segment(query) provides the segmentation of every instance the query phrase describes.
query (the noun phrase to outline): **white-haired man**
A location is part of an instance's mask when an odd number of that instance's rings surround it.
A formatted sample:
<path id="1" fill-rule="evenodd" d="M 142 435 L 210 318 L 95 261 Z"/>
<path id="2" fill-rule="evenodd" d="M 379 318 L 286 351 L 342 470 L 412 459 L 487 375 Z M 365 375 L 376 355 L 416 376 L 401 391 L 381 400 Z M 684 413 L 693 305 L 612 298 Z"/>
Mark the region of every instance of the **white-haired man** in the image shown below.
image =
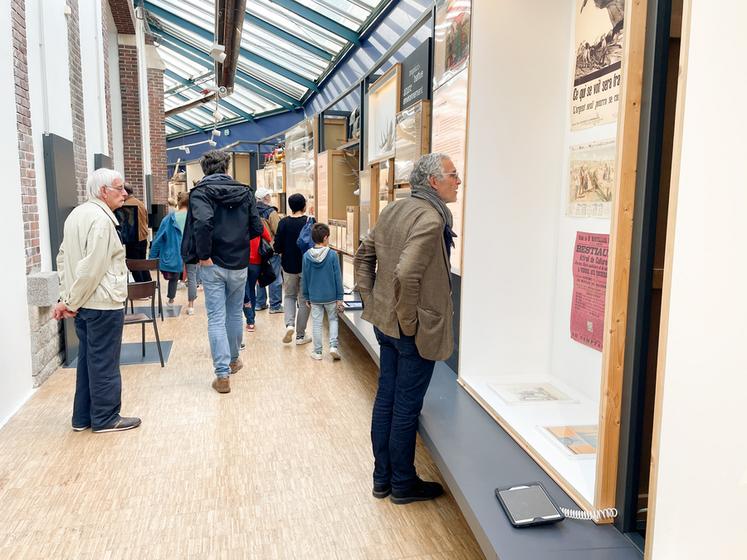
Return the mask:
<path id="1" fill-rule="evenodd" d="M 269 289 L 269 313 L 273 314 L 285 312 L 282 305 L 282 294 L 283 280 L 280 255 L 275 255 L 271 256 L 270 263 L 275 274 L 276 278 L 267 288 L 256 285 L 256 311 L 262 310 L 268 308 L 267 293 Z M 256 192 L 257 206 L 258 214 L 267 228 L 273 240 L 276 235 L 280 219 L 277 207 L 272 206 L 271 191 L 264 187 L 259 187 Z"/>
<path id="2" fill-rule="evenodd" d="M 116 171 L 109 169 L 97 169 L 90 174 L 87 183 L 88 201 L 76 207 L 65 220 L 63 241 L 57 256 L 57 268 L 61 284 L 60 300 L 53 309 L 54 319 L 74 318 L 79 344 L 76 383 L 72 422 L 73 431 L 83 431 L 90 427 L 96 433 L 128 430 L 140 426 L 140 418 L 120 417 L 121 397 L 121 379 L 119 364 L 128 276 L 125 260 L 125 251 L 116 229 L 118 223 L 113 211 L 121 207 L 127 197 L 122 176 Z"/>
<path id="3" fill-rule="evenodd" d="M 391 494 L 393 503 L 400 504 L 436 498 L 444 492 L 440 483 L 423 481 L 417 475 L 414 463 L 416 436 L 420 412 L 436 361 L 447 359 L 453 352 L 452 304 L 449 259 L 454 237 L 452 215 L 446 204 L 456 201 L 460 178 L 450 158 L 446 154 L 432 153 L 421 157 L 416 163 L 410 177 L 412 196 L 388 205 L 381 213 L 374 228 L 361 245 L 355 257 L 355 280 L 364 305 L 363 318 L 372 323 L 380 346 L 380 372 L 378 388 L 373 409 L 371 434 L 374 457 L 373 496 L 383 498 Z"/>

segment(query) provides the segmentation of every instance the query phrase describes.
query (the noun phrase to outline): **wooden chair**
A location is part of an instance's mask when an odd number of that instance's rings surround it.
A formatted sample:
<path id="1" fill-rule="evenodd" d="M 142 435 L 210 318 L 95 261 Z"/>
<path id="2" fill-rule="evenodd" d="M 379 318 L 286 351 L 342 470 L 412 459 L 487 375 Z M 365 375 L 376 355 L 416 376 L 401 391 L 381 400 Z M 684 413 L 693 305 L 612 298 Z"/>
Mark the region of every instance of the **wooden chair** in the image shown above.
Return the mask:
<path id="1" fill-rule="evenodd" d="M 128 301 L 132 302 L 132 300 L 150 298 L 151 314 L 150 316 L 143 313 L 135 313 L 125 314 L 124 325 L 141 324 L 142 330 L 142 356 L 145 357 L 145 323 L 152 323 L 155 335 L 161 366 L 164 367 L 164 363 L 160 340 L 157 328 L 157 319 L 155 313 L 155 301 L 156 281 L 153 280 L 149 282 L 128 283 Z"/>
<path id="2" fill-rule="evenodd" d="M 158 294 L 158 311 L 162 321 L 164 320 L 164 316 L 162 302 L 160 278 L 159 263 L 159 259 L 126 259 L 126 266 L 131 272 L 148 270 L 149 271 L 155 271 L 156 279 L 156 290 Z M 131 298 L 130 301 L 131 312 L 134 312 L 134 304 Z"/>

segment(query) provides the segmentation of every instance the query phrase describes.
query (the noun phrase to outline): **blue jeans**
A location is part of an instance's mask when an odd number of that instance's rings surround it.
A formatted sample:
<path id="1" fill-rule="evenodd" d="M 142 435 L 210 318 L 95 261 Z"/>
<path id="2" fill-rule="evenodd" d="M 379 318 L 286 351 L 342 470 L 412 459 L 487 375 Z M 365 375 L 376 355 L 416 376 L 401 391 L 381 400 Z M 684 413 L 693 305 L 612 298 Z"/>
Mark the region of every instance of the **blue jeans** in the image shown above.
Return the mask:
<path id="1" fill-rule="evenodd" d="M 230 372 L 229 364 L 238 358 L 242 334 L 242 305 L 247 273 L 247 269 L 233 270 L 226 269 L 216 265 L 201 267 L 200 276 L 203 285 L 208 321 L 208 334 L 215 373 L 219 377 L 228 377 Z"/>
<path id="2" fill-rule="evenodd" d="M 276 280 L 267 287 L 261 287 L 257 284 L 256 293 L 256 301 L 257 307 L 262 308 L 267 307 L 267 292 L 269 288 L 270 302 L 270 309 L 275 310 L 280 308 L 282 304 L 282 291 L 283 281 L 280 255 L 274 255 L 270 260 L 273 271 L 276 276 Z"/>
<path id="3" fill-rule="evenodd" d="M 329 344 L 330 348 L 338 348 L 338 320 L 336 302 L 330 303 L 311 303 L 312 331 L 313 344 L 315 353 L 322 353 L 323 345 L 323 341 L 322 336 L 324 314 L 326 310 L 329 326 Z"/>
<path id="4" fill-rule="evenodd" d="M 390 485 L 393 491 L 408 491 L 417 478 L 414 462 L 418 422 L 424 399 L 435 365 L 434 361 L 424 359 L 419 355 L 413 336 L 400 335 L 399 339 L 391 338 L 375 328 L 375 333 L 380 345 L 380 372 L 379 383 L 373 409 L 371 435 L 375 464 L 373 476 L 374 484 L 378 486 Z"/>
<path id="5" fill-rule="evenodd" d="M 244 305 L 243 310 L 247 325 L 251 325 L 255 324 L 256 297 L 255 287 L 261 270 L 261 265 L 253 264 L 249 264 L 248 268 L 243 301 Z"/>
<path id="6" fill-rule="evenodd" d="M 198 269 L 199 265 L 195 263 L 196 264 L 186 264 L 187 276 L 188 298 L 189 303 L 197 299 L 197 283 Z"/>
<path id="7" fill-rule="evenodd" d="M 72 421 L 73 427 L 84 427 L 91 426 L 95 429 L 106 427 L 118 418 L 121 405 L 121 377 L 119 367 L 124 317 L 124 310 L 97 310 L 80 308 L 75 318 L 75 327 L 79 342 L 79 350 L 76 375 L 76 385 Z"/>

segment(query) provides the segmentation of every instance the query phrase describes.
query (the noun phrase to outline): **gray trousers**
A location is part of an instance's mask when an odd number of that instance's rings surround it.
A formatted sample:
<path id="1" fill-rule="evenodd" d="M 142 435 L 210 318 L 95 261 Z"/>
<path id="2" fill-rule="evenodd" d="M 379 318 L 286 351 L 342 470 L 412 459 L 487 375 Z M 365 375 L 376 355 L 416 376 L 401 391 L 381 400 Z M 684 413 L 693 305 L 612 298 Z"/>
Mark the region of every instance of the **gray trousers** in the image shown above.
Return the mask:
<path id="1" fill-rule="evenodd" d="M 302 275 L 284 272 L 283 275 L 283 285 L 285 302 L 284 313 L 285 323 L 286 327 L 295 325 L 296 337 L 301 338 L 305 337 L 305 332 L 308 321 L 310 310 L 307 305 L 301 289 Z"/>

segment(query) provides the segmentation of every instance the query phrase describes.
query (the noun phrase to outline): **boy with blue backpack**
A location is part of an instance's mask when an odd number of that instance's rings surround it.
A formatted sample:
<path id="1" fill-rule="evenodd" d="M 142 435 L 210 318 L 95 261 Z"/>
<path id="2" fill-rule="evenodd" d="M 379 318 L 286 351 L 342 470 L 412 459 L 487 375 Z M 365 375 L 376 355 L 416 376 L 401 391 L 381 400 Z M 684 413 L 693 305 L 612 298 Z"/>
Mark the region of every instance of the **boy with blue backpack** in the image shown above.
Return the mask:
<path id="1" fill-rule="evenodd" d="M 280 220 L 274 240 L 273 247 L 275 253 L 281 255 L 281 266 L 283 271 L 284 315 L 286 329 L 282 341 L 287 344 L 291 342 L 295 331 L 296 344 L 300 345 L 312 342 L 305 334 L 310 310 L 306 303 L 301 289 L 302 281 L 302 261 L 303 253 L 314 244 L 310 242 L 310 229 L 314 222 L 313 217 L 305 216 L 306 204 L 306 198 L 298 192 L 288 197 L 287 203 L 291 214 Z"/>
<path id="2" fill-rule="evenodd" d="M 314 347 L 311 357 L 316 360 L 322 360 L 322 334 L 323 322 L 325 311 L 328 317 L 330 354 L 335 361 L 341 358 L 338 348 L 338 312 L 343 312 L 343 288 L 338 254 L 333 250 L 329 248 L 329 240 L 330 230 L 326 223 L 315 223 L 311 229 L 311 236 L 315 245 L 304 254 L 302 267 L 303 271 L 303 295 L 311 309 Z"/>

